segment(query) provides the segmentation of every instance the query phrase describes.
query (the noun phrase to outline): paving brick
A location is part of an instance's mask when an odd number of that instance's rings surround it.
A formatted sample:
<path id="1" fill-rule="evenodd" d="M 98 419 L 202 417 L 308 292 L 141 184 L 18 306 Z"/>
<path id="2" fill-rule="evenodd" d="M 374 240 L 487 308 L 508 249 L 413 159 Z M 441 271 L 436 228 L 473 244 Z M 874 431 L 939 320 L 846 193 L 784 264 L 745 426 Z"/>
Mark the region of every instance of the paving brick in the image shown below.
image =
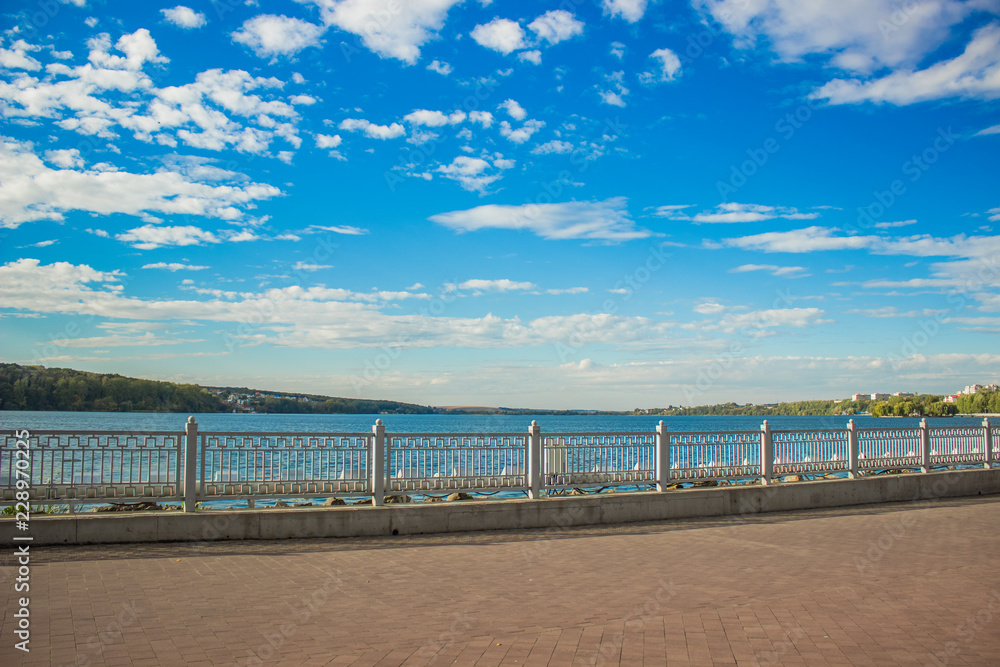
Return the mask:
<path id="1" fill-rule="evenodd" d="M 764 665 L 1000 665 L 1000 584 L 993 583 L 1000 550 L 1000 498 L 989 497 L 753 516 L 744 521 L 694 520 L 544 531 L 512 531 L 402 537 L 77 547 L 38 547 L 32 551 L 32 653 L 26 654 L 11 647 L 16 601 L 11 585 L 0 589 L 0 665 L 76 664 L 80 656 L 94 664 L 244 664 L 257 657 L 270 665 L 615 665 L 619 664 Z M 888 527 L 907 526 L 888 548 L 871 549 Z M 9 567 L 0 576 L 9 583 Z"/>

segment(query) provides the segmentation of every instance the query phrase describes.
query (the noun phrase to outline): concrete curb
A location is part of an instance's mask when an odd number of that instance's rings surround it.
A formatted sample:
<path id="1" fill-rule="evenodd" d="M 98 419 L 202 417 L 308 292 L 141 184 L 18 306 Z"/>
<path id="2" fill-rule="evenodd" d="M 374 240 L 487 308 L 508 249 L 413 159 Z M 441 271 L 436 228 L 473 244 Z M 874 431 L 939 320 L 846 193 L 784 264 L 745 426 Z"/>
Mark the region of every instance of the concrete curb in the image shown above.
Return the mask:
<path id="1" fill-rule="evenodd" d="M 765 486 L 735 486 L 605 495 L 401 505 L 207 511 L 193 513 L 147 512 L 132 514 L 93 514 L 31 517 L 29 531 L 17 531 L 14 518 L 0 519 L 0 542 L 11 544 L 13 536 L 32 536 L 31 544 L 38 545 L 349 537 L 579 526 L 704 517 L 730 516 L 735 522 L 742 516 L 771 512 L 996 494 L 1000 493 L 1000 469 L 965 470 L 776 484 Z"/>

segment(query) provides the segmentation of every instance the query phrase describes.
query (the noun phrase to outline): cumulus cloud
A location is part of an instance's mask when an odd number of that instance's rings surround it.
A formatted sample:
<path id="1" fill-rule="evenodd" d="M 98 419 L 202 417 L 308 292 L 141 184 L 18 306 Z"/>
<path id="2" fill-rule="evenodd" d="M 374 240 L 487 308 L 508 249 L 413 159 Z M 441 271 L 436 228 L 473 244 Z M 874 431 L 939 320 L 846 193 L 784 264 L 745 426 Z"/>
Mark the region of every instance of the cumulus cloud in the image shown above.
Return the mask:
<path id="1" fill-rule="evenodd" d="M 681 63 L 679 58 L 674 52 L 667 48 L 662 48 L 656 50 L 649 55 L 656 62 L 658 67 L 657 71 L 649 71 L 641 73 L 639 77 L 642 82 L 647 84 L 674 81 L 681 68 Z"/>
<path id="2" fill-rule="evenodd" d="M 951 33 L 951 28 L 983 5 L 952 0 L 924 0 L 909 7 L 904 21 L 892 19 L 901 6 L 894 0 L 821 0 L 805 3 L 776 0 L 697 0 L 694 5 L 709 14 L 734 36 L 734 44 L 739 48 L 754 48 L 759 40 L 764 41 L 785 61 L 799 61 L 811 53 L 829 57 L 833 65 L 846 70 L 868 73 L 882 67 L 912 67 L 944 43 Z"/>
<path id="3" fill-rule="evenodd" d="M 951 59 L 936 63 L 924 69 L 895 71 L 883 77 L 871 80 L 849 79 L 834 79 L 812 93 L 809 98 L 827 100 L 833 105 L 869 102 L 877 104 L 885 103 L 903 106 L 920 102 L 955 97 L 975 99 L 994 99 L 1000 96 L 1000 24 L 991 24 L 976 31 L 963 53 Z"/>
<path id="4" fill-rule="evenodd" d="M 402 336 L 414 347 L 442 347 L 501 348 L 550 345 L 585 330 L 588 342 L 627 344 L 662 339 L 668 327 L 645 318 L 585 313 L 542 317 L 527 321 L 490 315 L 469 318 L 390 314 L 379 310 L 384 304 L 398 300 L 428 299 L 430 295 L 407 291 L 383 291 L 360 293 L 338 288 L 289 286 L 256 293 L 223 293 L 212 290 L 192 290 L 211 298 L 204 300 L 143 299 L 125 295 L 118 272 L 102 272 L 85 265 L 75 265 L 63 262 L 44 266 L 34 259 L 23 259 L 0 266 L 0 308 L 18 309 L 26 312 L 78 314 L 143 322 L 192 321 L 239 323 L 267 312 L 269 317 L 249 334 L 235 334 L 250 343 L 268 342 L 274 345 L 301 348 L 327 348 L 350 349 L 397 345 Z"/>
<path id="5" fill-rule="evenodd" d="M 448 11 L 462 0 L 407 0 L 403 3 L 396 0 L 300 0 L 318 6 L 324 25 L 332 25 L 359 37 L 365 46 L 380 56 L 394 58 L 412 65 L 416 63 L 420 55 L 420 48 L 426 43 L 437 37 L 437 32 L 443 27 Z"/>
<path id="6" fill-rule="evenodd" d="M 248 183 L 217 185 L 196 181 L 178 170 L 162 170 L 154 173 L 140 174 L 116 170 L 108 165 L 97 165 L 87 170 L 48 167 L 33 151 L 30 144 L 0 137 L 0 227 L 16 227 L 25 222 L 40 220 L 62 220 L 67 211 L 84 211 L 105 215 L 117 213 L 136 216 L 153 213 L 190 215 L 227 220 L 238 220 L 256 201 L 269 199 L 283 194 L 278 188 L 266 184 Z M 60 152 L 55 159 L 63 166 L 78 166 L 77 155 L 71 151 Z"/>
<path id="7" fill-rule="evenodd" d="M 572 13 L 561 9 L 546 12 L 527 25 L 530 30 L 535 33 L 538 39 L 553 45 L 583 33 L 584 24 L 575 18 Z"/>
<path id="8" fill-rule="evenodd" d="M 539 145 L 532 149 L 532 154 L 567 154 L 572 152 L 574 148 L 572 144 L 568 142 L 560 140 L 553 140 Z"/>
<path id="9" fill-rule="evenodd" d="M 466 115 L 462 110 L 457 110 L 449 114 L 434 110 L 418 109 L 404 116 L 403 120 L 413 125 L 419 126 L 440 127 L 447 125 L 455 125 L 462 122 L 466 119 Z"/>
<path id="10" fill-rule="evenodd" d="M 514 163 L 498 154 L 494 156 L 486 156 L 490 159 L 485 159 L 481 157 L 459 156 L 455 157 L 451 163 L 438 166 L 435 172 L 447 178 L 456 181 L 466 190 L 483 193 L 489 185 L 500 179 L 503 171 L 512 167 Z"/>
<path id="11" fill-rule="evenodd" d="M 524 120 L 527 115 L 526 111 L 519 103 L 512 99 L 508 99 L 498 105 L 498 107 L 503 109 L 515 120 Z"/>
<path id="12" fill-rule="evenodd" d="M 159 226 L 148 224 L 141 227 L 135 228 L 119 234 L 115 238 L 138 249 L 149 250 L 167 246 L 180 246 L 203 245 L 207 243 L 219 243 L 220 239 L 213 233 L 191 225 L 183 226 Z"/>
<path id="13" fill-rule="evenodd" d="M 776 277 L 805 277 L 806 268 L 799 266 L 782 266 L 767 264 L 747 264 L 735 267 L 729 270 L 730 273 L 741 273 L 761 271 L 766 272 Z"/>
<path id="14" fill-rule="evenodd" d="M 450 75 L 453 71 L 453 67 L 446 62 L 440 61 L 434 59 L 427 67 L 428 70 L 436 72 L 444 76 Z"/>
<path id="15" fill-rule="evenodd" d="M 342 142 L 341 136 L 337 135 L 329 136 L 331 135 L 318 134 L 315 138 L 317 147 L 322 149 L 327 148 L 336 148 L 340 146 Z"/>
<path id="16" fill-rule="evenodd" d="M 523 230 L 532 232 L 543 238 L 558 240 L 575 239 L 618 242 L 650 237 L 654 234 L 648 230 L 637 228 L 627 211 L 627 200 L 622 196 L 603 201 L 591 202 L 572 202 L 548 204 L 504 205 L 489 204 L 461 211 L 455 211 L 430 216 L 430 220 L 459 232 L 469 232 L 487 229 Z"/>
<path id="17" fill-rule="evenodd" d="M 525 32 L 518 22 L 497 17 L 488 23 L 475 26 L 470 35 L 480 45 L 506 55 L 525 46 Z"/>
<path id="18" fill-rule="evenodd" d="M 393 123 L 387 126 L 374 124 L 367 120 L 363 119 L 345 119 L 339 124 L 339 129 L 349 131 L 355 132 L 359 131 L 371 138 L 383 140 L 397 138 L 405 134 L 405 130 L 403 126 L 397 123 Z"/>
<path id="19" fill-rule="evenodd" d="M 637 23 L 643 16 L 647 7 L 647 0 L 602 0 L 602 6 L 605 14 L 615 17 L 620 17 L 630 23 Z"/>
<path id="20" fill-rule="evenodd" d="M 179 5 L 173 8 L 160 10 L 167 21 L 179 27 L 186 29 L 192 29 L 201 27 L 206 24 L 206 19 L 204 14 L 200 12 L 196 12 L 188 7 Z"/>
<path id="21" fill-rule="evenodd" d="M 500 134 L 504 137 L 516 144 L 521 144 L 529 140 L 531 136 L 545 125 L 544 121 L 532 120 L 528 120 L 520 128 L 513 128 L 508 121 L 502 121 L 500 125 Z"/>
<path id="22" fill-rule="evenodd" d="M 523 51 L 518 54 L 518 59 L 525 62 L 530 62 L 536 65 L 540 65 L 542 61 L 541 55 L 541 51 L 534 49 L 536 50 Z"/>
<path id="23" fill-rule="evenodd" d="M 761 205 L 737 203 L 733 202 L 720 204 L 712 211 L 698 213 L 692 216 L 684 212 L 688 205 L 661 206 L 656 209 L 655 215 L 675 220 L 684 220 L 699 223 L 732 223 L 757 222 L 779 218 L 794 220 L 805 220 L 820 217 L 818 212 L 805 213 L 799 212 L 795 207 L 780 207 Z"/>
<path id="24" fill-rule="evenodd" d="M 31 45 L 23 40 L 17 40 L 12 43 L 11 48 L 0 48 L 0 68 L 9 69 L 18 69 L 32 71 L 40 70 L 42 66 L 40 62 L 28 54 L 29 51 L 38 51 L 39 47 Z M 0 46 L 4 42 L 0 37 Z"/>
<path id="25" fill-rule="evenodd" d="M 260 57 L 291 56 L 308 47 L 318 47 L 321 43 L 320 38 L 324 31 L 323 27 L 302 20 L 281 15 L 260 15 L 244 22 L 241 29 L 232 33 L 233 40 L 250 48 Z"/>
<path id="26" fill-rule="evenodd" d="M 160 269 L 174 272 L 182 270 L 196 271 L 209 269 L 209 266 L 187 264 L 175 262 L 166 263 L 164 262 L 159 262 L 155 263 L 147 264 L 141 267 L 143 269 Z"/>

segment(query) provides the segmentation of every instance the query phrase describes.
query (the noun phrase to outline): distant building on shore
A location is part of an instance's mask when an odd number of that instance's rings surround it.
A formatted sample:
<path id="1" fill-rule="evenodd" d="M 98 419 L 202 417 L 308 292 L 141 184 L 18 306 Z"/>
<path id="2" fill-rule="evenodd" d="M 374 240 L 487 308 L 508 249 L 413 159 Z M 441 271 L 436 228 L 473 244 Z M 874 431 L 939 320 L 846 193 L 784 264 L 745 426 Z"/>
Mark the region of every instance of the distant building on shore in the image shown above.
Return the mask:
<path id="1" fill-rule="evenodd" d="M 886 393 L 872 393 L 870 396 L 870 400 L 874 401 L 885 400 L 890 399 L 890 394 Z"/>

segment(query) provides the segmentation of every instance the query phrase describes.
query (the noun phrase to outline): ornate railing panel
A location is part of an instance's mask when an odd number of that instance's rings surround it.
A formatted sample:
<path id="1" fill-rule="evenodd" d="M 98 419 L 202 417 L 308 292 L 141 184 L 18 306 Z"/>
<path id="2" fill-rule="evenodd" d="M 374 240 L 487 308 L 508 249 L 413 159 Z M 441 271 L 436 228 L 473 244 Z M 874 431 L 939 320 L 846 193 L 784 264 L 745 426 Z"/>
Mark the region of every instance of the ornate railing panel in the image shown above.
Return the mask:
<path id="1" fill-rule="evenodd" d="M 817 431 L 795 430 L 772 431 L 774 459 L 773 472 L 777 475 L 801 473 L 827 473 L 849 471 L 848 430 L 840 430 L 821 430 Z"/>
<path id="2" fill-rule="evenodd" d="M 740 479 L 761 476 L 760 451 L 760 432 L 746 431 L 732 432 L 692 432 L 670 433 L 670 479 L 678 481 L 712 479 Z"/>
<path id="3" fill-rule="evenodd" d="M 386 434 L 387 470 L 386 492 L 421 492 L 477 490 L 525 489 L 525 453 L 527 434 L 458 434 L 418 433 L 414 434 Z"/>
<path id="4" fill-rule="evenodd" d="M 157 432 L 139 433 L 117 432 L 36 431 L 26 438 L 28 446 L 26 459 L 31 481 L 30 490 L 32 500 L 63 502 L 107 502 L 127 499 L 178 500 L 182 497 L 181 478 L 183 434 L 176 432 Z M 18 466 L 15 433 L 4 432 L 0 459 L 0 501 L 14 501 Z"/>
<path id="5" fill-rule="evenodd" d="M 555 433 L 542 435 L 542 487 L 547 488 L 564 488 L 583 485 L 655 484 L 655 433 Z"/>
<path id="6" fill-rule="evenodd" d="M 983 427 L 949 427 L 929 429 L 930 443 L 930 460 L 932 464 L 947 464 L 982 463 L 985 456 L 985 431 Z"/>
<path id="7" fill-rule="evenodd" d="M 897 468 L 912 468 L 921 466 L 921 451 L 922 445 L 920 428 L 878 429 L 858 429 L 859 455 L 859 468 L 866 469 Z"/>
<path id="8" fill-rule="evenodd" d="M 304 497 L 370 493 L 369 464 L 369 441 L 372 434 L 358 433 L 333 434 L 285 433 L 202 433 L 201 440 L 200 472 L 198 477 L 201 481 L 198 497 L 203 499 L 285 495 Z"/>

